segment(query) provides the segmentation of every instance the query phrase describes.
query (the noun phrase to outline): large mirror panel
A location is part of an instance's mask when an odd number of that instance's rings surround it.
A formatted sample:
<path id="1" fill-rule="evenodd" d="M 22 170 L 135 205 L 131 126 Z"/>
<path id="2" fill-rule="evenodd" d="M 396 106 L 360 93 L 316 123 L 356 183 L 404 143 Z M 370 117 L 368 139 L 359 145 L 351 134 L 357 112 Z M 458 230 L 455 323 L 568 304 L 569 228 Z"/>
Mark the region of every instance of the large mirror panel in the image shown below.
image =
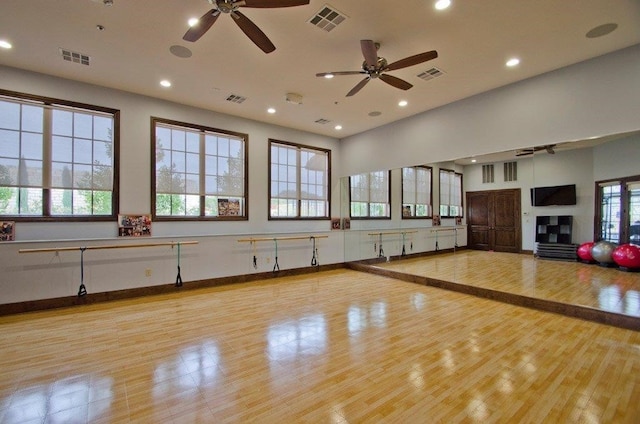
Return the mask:
<path id="1" fill-rule="evenodd" d="M 390 217 L 360 219 L 352 215 L 349 177 L 341 180 L 343 222 L 350 219 L 349 230 L 345 229 L 345 261 L 368 261 L 373 266 L 422 277 L 437 279 L 561 303 L 572 304 L 627 316 L 640 317 L 640 273 L 625 272 L 612 266 L 590 265 L 562 257 L 538 258 L 538 249 L 550 246 L 553 254 L 560 244 L 574 246 L 613 237 L 619 244 L 636 241 L 635 229 L 640 227 L 634 220 L 640 219 L 640 183 L 632 180 L 640 175 L 640 131 L 541 146 L 435 163 L 417 164 L 431 170 L 431 218 L 415 217 L 419 203 L 403 185 L 403 169 L 386 170 L 390 177 Z M 460 216 L 445 217 L 449 204 L 441 208 L 441 198 L 450 198 L 442 191 L 441 178 L 461 174 L 463 190 Z M 545 200 L 545 188 L 575 186 L 575 199 Z M 627 200 L 616 197 L 616 184 L 621 178 L 626 185 L 623 190 Z M 598 196 L 599 189 L 614 186 L 604 202 Z"/>

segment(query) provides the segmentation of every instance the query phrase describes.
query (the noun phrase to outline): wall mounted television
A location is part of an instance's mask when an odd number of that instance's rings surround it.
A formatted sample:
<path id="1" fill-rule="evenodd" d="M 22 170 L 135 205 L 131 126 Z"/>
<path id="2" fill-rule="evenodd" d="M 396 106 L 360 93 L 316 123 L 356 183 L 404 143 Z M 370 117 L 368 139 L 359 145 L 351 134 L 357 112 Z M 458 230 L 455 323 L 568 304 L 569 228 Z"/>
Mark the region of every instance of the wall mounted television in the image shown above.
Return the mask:
<path id="1" fill-rule="evenodd" d="M 531 188 L 531 202 L 532 206 L 553 206 L 572 205 L 576 205 L 576 187 L 576 184 L 566 185 Z"/>

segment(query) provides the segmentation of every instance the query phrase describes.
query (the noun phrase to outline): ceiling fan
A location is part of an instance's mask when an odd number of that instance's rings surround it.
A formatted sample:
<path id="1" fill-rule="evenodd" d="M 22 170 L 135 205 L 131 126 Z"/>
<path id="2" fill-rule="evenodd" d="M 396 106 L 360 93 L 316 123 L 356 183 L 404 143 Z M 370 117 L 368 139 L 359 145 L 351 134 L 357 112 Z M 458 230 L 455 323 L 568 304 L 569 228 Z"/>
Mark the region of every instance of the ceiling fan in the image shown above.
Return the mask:
<path id="1" fill-rule="evenodd" d="M 515 156 L 522 156 L 531 155 L 539 151 L 545 151 L 549 154 L 555 154 L 555 150 L 553 149 L 557 146 L 554 144 L 550 144 L 552 145 L 537 146 L 537 147 L 522 149 L 517 151 Z"/>
<path id="2" fill-rule="evenodd" d="M 371 40 L 361 40 L 360 42 L 362 53 L 365 59 L 362 65 L 362 70 L 358 71 L 346 71 L 317 73 L 316 76 L 321 77 L 331 77 L 335 75 L 344 75 L 367 74 L 366 78 L 359 83 L 347 93 L 347 97 L 355 95 L 360 90 L 372 79 L 378 78 L 392 86 L 404 90 L 409 90 L 413 85 L 399 78 L 386 74 L 386 72 L 411 66 L 437 58 L 438 54 L 435 50 L 414 55 L 394 62 L 389 65 L 385 58 L 378 57 L 377 52 L 380 45 Z"/>
<path id="3" fill-rule="evenodd" d="M 248 37 L 261 49 L 266 53 L 274 51 L 275 47 L 266 35 L 248 18 L 238 10 L 240 7 L 261 8 L 273 8 L 290 7 L 309 4 L 309 0 L 206 0 L 214 7 L 201 17 L 196 24 L 187 31 L 183 37 L 185 41 L 195 42 L 206 33 L 222 13 L 230 14 L 233 20 Z"/>

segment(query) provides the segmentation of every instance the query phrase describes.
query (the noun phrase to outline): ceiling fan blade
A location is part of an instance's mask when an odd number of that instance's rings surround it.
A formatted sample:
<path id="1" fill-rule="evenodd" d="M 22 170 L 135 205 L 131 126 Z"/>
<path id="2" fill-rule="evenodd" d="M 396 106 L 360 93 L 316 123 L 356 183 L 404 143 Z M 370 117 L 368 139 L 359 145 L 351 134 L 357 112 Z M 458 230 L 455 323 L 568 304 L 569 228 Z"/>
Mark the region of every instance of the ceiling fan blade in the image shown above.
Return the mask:
<path id="1" fill-rule="evenodd" d="M 515 154 L 515 156 L 520 157 L 518 156 L 523 156 L 532 155 L 534 152 L 532 150 L 526 151 L 526 150 L 524 151 L 520 151 Z"/>
<path id="2" fill-rule="evenodd" d="M 232 15 L 234 21 L 247 36 L 261 49 L 266 53 L 270 53 L 276 49 L 272 42 L 269 39 L 252 21 L 243 14 L 237 10 L 230 14 Z"/>
<path id="3" fill-rule="evenodd" d="M 274 8 L 289 7 L 305 5 L 309 4 L 310 0 L 246 0 L 238 3 L 244 3 L 244 7 L 259 8 Z"/>
<path id="4" fill-rule="evenodd" d="M 337 72 L 331 72 L 317 73 L 316 76 L 319 77 L 323 77 L 329 75 L 349 75 L 364 74 L 367 72 L 361 71 L 339 71 Z"/>
<path id="5" fill-rule="evenodd" d="M 359 91 L 369 82 L 370 78 L 371 77 L 367 77 L 360 82 L 347 93 L 346 97 L 349 97 L 354 95 Z"/>
<path id="6" fill-rule="evenodd" d="M 399 78 L 386 74 L 381 74 L 379 77 L 380 79 L 388 84 L 400 89 L 405 90 L 406 90 L 410 89 L 413 85 Z"/>
<path id="7" fill-rule="evenodd" d="M 377 51 L 374 41 L 370 40 L 361 40 L 360 43 L 363 56 L 368 67 L 373 67 L 374 69 L 377 65 L 378 60 Z"/>
<path id="8" fill-rule="evenodd" d="M 188 30 L 182 38 L 186 41 L 195 42 L 210 29 L 220 15 L 219 11 L 215 9 L 212 9 L 204 15 L 199 19 L 197 23 Z"/>
<path id="9" fill-rule="evenodd" d="M 411 66 L 431 60 L 438 57 L 436 50 L 422 53 L 399 60 L 388 65 L 384 70 L 395 70 Z"/>

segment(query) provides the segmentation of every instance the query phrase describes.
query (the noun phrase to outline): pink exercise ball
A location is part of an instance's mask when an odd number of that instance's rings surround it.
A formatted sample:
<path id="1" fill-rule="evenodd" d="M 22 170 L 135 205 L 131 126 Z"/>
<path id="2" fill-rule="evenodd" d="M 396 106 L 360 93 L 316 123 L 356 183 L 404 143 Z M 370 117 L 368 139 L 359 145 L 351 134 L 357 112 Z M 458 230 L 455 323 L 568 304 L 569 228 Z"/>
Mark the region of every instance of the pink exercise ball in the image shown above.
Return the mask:
<path id="1" fill-rule="evenodd" d="M 624 244 L 619 246 L 614 250 L 612 254 L 612 258 L 617 265 L 621 267 L 632 269 L 640 268 L 640 246 L 632 244 Z"/>
<path id="2" fill-rule="evenodd" d="M 584 261 L 593 262 L 594 260 L 591 254 L 591 250 L 593 246 L 596 243 L 592 242 L 585 242 L 579 246 L 577 250 L 577 254 L 580 259 Z"/>

